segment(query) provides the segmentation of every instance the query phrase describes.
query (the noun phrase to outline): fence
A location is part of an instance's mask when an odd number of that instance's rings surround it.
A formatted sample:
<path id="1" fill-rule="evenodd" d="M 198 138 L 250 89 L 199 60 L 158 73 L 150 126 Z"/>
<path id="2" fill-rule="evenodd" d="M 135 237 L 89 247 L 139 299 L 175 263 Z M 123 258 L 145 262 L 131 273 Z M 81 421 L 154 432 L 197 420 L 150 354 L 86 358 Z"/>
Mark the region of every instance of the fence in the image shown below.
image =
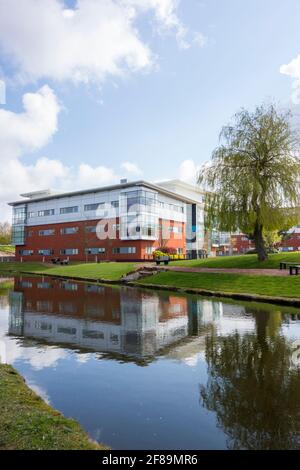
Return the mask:
<path id="1" fill-rule="evenodd" d="M 0 256 L 0 263 L 10 262 L 14 262 L 15 261 L 15 257 L 13 256 Z"/>

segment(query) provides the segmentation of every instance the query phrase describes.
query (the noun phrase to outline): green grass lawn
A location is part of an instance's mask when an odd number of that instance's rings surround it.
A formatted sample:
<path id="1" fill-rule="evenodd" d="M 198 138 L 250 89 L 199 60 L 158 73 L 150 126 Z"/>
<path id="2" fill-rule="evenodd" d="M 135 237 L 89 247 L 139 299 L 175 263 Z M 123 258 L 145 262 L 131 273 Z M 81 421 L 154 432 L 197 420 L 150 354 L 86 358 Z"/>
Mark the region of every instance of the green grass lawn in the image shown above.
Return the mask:
<path id="1" fill-rule="evenodd" d="M 11 245 L 0 245 L 0 252 L 2 252 L 14 255 L 15 253 L 15 247 Z"/>
<path id="2" fill-rule="evenodd" d="M 213 268 L 242 268 L 255 269 L 259 268 L 270 269 L 278 269 L 280 261 L 286 261 L 300 263 L 300 252 L 294 252 L 292 253 L 282 253 L 269 255 L 269 259 L 264 262 L 259 262 L 256 255 L 222 256 L 218 257 L 198 260 L 176 261 L 170 263 L 171 265 L 176 266 L 181 266 Z"/>
<path id="3" fill-rule="evenodd" d="M 72 264 L 68 266 L 53 266 L 45 265 L 42 263 L 36 263 L 27 262 L 23 263 L 0 263 L 0 274 L 6 275 L 10 272 L 17 274 L 23 272 L 28 272 L 38 274 L 70 276 L 74 278 L 99 279 L 116 281 L 120 279 L 123 275 L 135 270 L 136 264 L 131 262 L 125 263 L 109 262 L 111 263 L 102 263 Z"/>
<path id="4" fill-rule="evenodd" d="M 66 418 L 57 411 L 48 406 L 43 400 L 30 389 L 26 385 L 22 378 L 11 366 L 5 365 L 0 365 L 0 450 L 99 450 L 104 448 L 93 442 L 89 439 L 87 435 L 76 421 Z"/>
<path id="5" fill-rule="evenodd" d="M 94 263 L 82 264 L 66 266 L 59 266 L 51 268 L 46 269 L 45 273 L 49 275 L 61 275 L 73 277 L 78 277 L 95 279 L 112 280 L 119 280 L 123 275 L 135 270 L 136 264 L 128 262 L 129 263 L 123 263 L 111 262 L 109 263 Z M 44 271 L 36 270 L 35 273 L 44 272 Z"/>
<path id="6" fill-rule="evenodd" d="M 190 273 L 172 272 L 170 271 L 142 279 L 138 284 L 147 286 L 147 284 L 160 285 L 178 287 L 204 289 L 210 291 L 234 293 L 256 294 L 274 297 L 281 297 L 300 298 L 300 277 L 253 276 L 249 275 L 207 273 Z"/>

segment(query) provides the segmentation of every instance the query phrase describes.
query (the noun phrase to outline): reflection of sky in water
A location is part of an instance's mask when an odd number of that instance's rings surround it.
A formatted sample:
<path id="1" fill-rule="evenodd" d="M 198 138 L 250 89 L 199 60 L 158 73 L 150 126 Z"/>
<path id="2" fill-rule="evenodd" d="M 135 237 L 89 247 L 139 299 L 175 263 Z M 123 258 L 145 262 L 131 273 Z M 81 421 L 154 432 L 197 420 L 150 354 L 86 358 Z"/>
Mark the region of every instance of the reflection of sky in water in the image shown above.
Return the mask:
<path id="1" fill-rule="evenodd" d="M 206 339 L 210 337 L 230 337 L 237 331 L 241 338 L 245 335 L 254 335 L 263 330 L 268 337 L 283 335 L 288 339 L 300 339 L 300 321 L 280 312 L 280 307 L 263 305 L 257 309 L 249 304 L 241 304 L 161 293 L 103 288 L 98 293 L 86 288 L 82 295 L 71 298 L 68 289 L 57 284 L 48 294 L 43 290 L 39 291 L 35 285 L 28 289 L 17 287 L 19 298 L 11 308 L 2 301 L 0 309 L 0 339 L 5 342 L 8 362 L 14 365 L 26 379 L 28 384 L 48 402 L 65 414 L 79 420 L 92 437 L 104 442 L 114 448 L 199 449 L 220 449 L 228 447 L 228 439 L 221 426 L 217 426 L 216 414 L 201 405 L 199 387 L 208 383 L 206 355 Z M 47 305 L 47 294 L 53 311 L 38 310 Z M 15 334 L 8 337 L 8 332 Z"/>

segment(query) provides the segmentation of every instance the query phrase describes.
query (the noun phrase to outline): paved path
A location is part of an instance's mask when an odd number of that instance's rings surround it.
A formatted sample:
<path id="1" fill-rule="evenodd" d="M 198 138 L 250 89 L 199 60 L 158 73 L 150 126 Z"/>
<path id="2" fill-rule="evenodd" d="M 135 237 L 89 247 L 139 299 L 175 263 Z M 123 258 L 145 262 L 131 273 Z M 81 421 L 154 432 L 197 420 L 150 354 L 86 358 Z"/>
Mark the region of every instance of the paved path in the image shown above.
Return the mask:
<path id="1" fill-rule="evenodd" d="M 236 274 L 251 275 L 258 276 L 256 275 L 265 276 L 280 276 L 284 277 L 289 275 L 289 270 L 269 269 L 242 269 L 234 268 L 230 269 L 226 268 L 199 268 L 172 266 L 165 266 L 160 268 L 162 271 L 165 270 L 180 272 L 193 273 L 223 273 Z"/>

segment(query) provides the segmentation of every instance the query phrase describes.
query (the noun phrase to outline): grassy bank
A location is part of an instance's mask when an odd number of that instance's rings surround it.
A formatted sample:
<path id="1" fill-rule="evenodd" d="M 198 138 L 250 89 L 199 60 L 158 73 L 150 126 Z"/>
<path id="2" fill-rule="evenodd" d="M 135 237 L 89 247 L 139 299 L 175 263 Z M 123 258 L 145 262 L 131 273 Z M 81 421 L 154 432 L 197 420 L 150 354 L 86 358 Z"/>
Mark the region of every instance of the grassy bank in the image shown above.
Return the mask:
<path id="1" fill-rule="evenodd" d="M 125 263 L 109 262 L 111 263 L 104 263 L 72 264 L 68 266 L 62 266 L 58 265 L 52 266 L 41 263 L 36 263 L 27 262 L 23 263 L 0 263 L 0 274 L 7 274 L 9 271 L 16 274 L 24 272 L 39 274 L 68 276 L 74 278 L 79 278 L 117 281 L 124 275 L 135 270 L 136 264 L 131 262 Z"/>
<path id="2" fill-rule="evenodd" d="M 182 273 L 169 271 L 142 279 L 138 284 L 146 286 L 149 284 L 160 286 L 181 287 L 185 288 L 202 289 L 209 291 L 235 293 L 253 294 L 274 297 L 300 298 L 300 277 L 253 276 L 232 274 L 200 273 Z"/>
<path id="3" fill-rule="evenodd" d="M 256 255 L 225 256 L 224 256 L 200 260 L 175 261 L 170 264 L 176 266 L 181 266 L 213 268 L 230 268 L 253 269 L 278 269 L 281 261 L 295 262 L 300 264 L 300 252 L 296 252 L 292 253 L 282 253 L 270 255 L 268 260 L 264 262 L 259 262 Z"/>
<path id="4" fill-rule="evenodd" d="M 19 374 L 10 366 L 4 365 L 0 365 L 0 450 L 7 450 L 13 449 L 20 450 L 92 450 L 99 450 L 105 448 L 91 441 L 86 434 L 81 428 L 78 423 L 71 419 L 67 419 L 48 405 L 32 391 L 28 388 Z"/>

